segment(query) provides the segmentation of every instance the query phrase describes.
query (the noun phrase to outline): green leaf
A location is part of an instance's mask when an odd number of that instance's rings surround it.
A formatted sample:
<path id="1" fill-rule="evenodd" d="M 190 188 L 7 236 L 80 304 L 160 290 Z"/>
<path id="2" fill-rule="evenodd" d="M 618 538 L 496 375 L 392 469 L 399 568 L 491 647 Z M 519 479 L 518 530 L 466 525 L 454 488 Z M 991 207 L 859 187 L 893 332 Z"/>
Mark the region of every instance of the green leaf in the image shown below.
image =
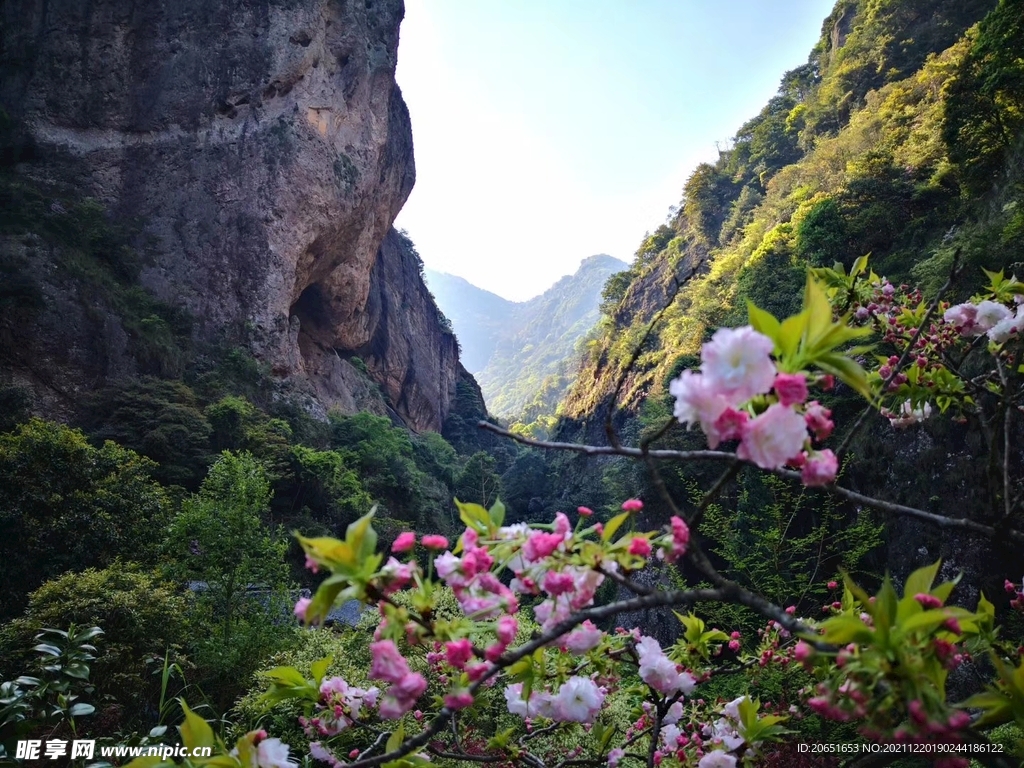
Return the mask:
<path id="1" fill-rule="evenodd" d="M 834 375 L 867 399 L 871 400 L 871 392 L 868 382 L 867 375 L 863 368 L 853 360 L 838 353 L 828 353 L 815 358 L 814 362 L 824 371 Z"/>
<path id="2" fill-rule="evenodd" d="M 776 341 L 782 357 L 786 359 L 795 357 L 798 348 L 805 331 L 809 314 L 805 311 L 784 320 L 781 324 Z"/>
<path id="3" fill-rule="evenodd" d="M 185 716 L 185 722 L 178 727 L 184 745 L 192 750 L 198 747 L 214 747 L 214 735 L 211 727 L 203 718 L 193 712 L 182 698 L 180 704 Z"/>
<path id="4" fill-rule="evenodd" d="M 900 631 L 906 634 L 921 630 L 926 632 L 930 632 L 947 620 L 949 616 L 945 611 L 939 610 L 929 610 L 911 616 L 899 624 Z"/>
<path id="5" fill-rule="evenodd" d="M 265 676 L 275 682 L 288 685 L 304 686 L 307 682 L 305 678 L 295 667 L 287 666 L 280 666 L 271 669 L 264 673 Z M 325 660 L 329 662 L 330 658 Z M 314 664 L 319 664 L 319 661 Z"/>
<path id="6" fill-rule="evenodd" d="M 89 678 L 90 670 L 86 664 L 78 662 L 73 662 L 64 667 L 63 672 L 66 675 L 77 679 L 86 680 Z"/>
<path id="7" fill-rule="evenodd" d="M 995 606 L 989 601 L 981 591 L 977 607 L 977 612 L 994 620 L 995 614 Z"/>
<path id="8" fill-rule="evenodd" d="M 504 504 L 497 498 L 489 511 L 489 517 L 495 528 L 500 528 L 503 524 L 506 514 L 506 509 Z"/>
<path id="9" fill-rule="evenodd" d="M 929 593 L 932 585 L 940 567 L 941 563 L 941 558 L 931 565 L 922 567 L 914 571 L 907 579 L 904 592 L 904 595 L 911 596 L 921 593 Z"/>
<path id="10" fill-rule="evenodd" d="M 780 321 L 769 312 L 758 308 L 753 302 L 747 299 L 748 317 L 751 326 L 757 331 L 763 334 L 776 342 L 776 347 L 778 347 L 777 340 L 781 326 Z"/>
<path id="11" fill-rule="evenodd" d="M 76 703 L 70 708 L 69 713 L 71 717 L 78 717 L 90 715 L 95 712 L 95 708 L 93 705 L 85 703 Z"/>
<path id="12" fill-rule="evenodd" d="M 376 551 L 377 537 L 376 531 L 372 528 L 371 522 L 376 510 L 376 505 L 368 513 L 348 526 L 346 532 L 346 543 L 355 554 L 359 561 L 364 560 Z"/>
<path id="13" fill-rule="evenodd" d="M 622 512 L 609 520 L 605 525 L 602 535 L 602 541 L 609 542 L 616 532 L 630 516 L 631 512 Z"/>
<path id="14" fill-rule="evenodd" d="M 61 649 L 55 646 L 48 644 L 39 644 L 34 646 L 32 650 L 44 654 L 56 657 L 60 657 L 62 653 Z"/>
<path id="15" fill-rule="evenodd" d="M 333 657 L 329 656 L 312 663 L 311 666 L 311 674 L 317 686 L 319 687 L 326 673 L 326 672 L 333 660 Z"/>
<path id="16" fill-rule="evenodd" d="M 397 750 L 401 745 L 404 739 L 404 724 L 399 722 L 398 726 L 389 737 L 387 742 L 385 752 L 391 752 Z"/>
<path id="17" fill-rule="evenodd" d="M 489 531 L 490 523 L 490 517 L 488 511 L 484 509 L 481 505 L 473 503 L 462 503 L 456 498 L 455 503 L 459 511 L 461 521 L 468 527 L 473 529 L 480 533 L 485 533 Z"/>
<path id="18" fill-rule="evenodd" d="M 859 617 L 848 615 L 839 615 L 826 620 L 821 626 L 824 631 L 821 639 L 828 643 L 836 645 L 843 645 L 853 642 L 863 643 L 868 642 L 872 639 L 874 633 Z"/>
<path id="19" fill-rule="evenodd" d="M 807 312 L 806 333 L 806 346 L 812 346 L 827 333 L 833 327 L 832 308 L 821 284 L 808 272 L 805 288 L 804 302 L 802 314 Z"/>

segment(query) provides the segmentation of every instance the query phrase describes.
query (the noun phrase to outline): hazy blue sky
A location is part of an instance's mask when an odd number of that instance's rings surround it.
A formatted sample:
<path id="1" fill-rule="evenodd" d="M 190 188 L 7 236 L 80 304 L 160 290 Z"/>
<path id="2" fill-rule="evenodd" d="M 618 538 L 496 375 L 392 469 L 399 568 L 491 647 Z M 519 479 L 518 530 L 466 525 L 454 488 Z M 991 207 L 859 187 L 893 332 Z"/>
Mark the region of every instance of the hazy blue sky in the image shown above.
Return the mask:
<path id="1" fill-rule="evenodd" d="M 459 276 L 507 298 L 519 301 L 540 293 L 561 276 L 574 272 L 582 258 L 602 252 L 630 261 L 645 233 L 662 223 L 696 164 L 717 157 L 716 142 L 723 145 L 775 92 L 784 72 L 805 62 L 834 0 L 407 0 L 399 50 L 398 80 L 411 111 L 417 170 L 417 185 L 395 224 L 408 230 L 427 266 Z"/>

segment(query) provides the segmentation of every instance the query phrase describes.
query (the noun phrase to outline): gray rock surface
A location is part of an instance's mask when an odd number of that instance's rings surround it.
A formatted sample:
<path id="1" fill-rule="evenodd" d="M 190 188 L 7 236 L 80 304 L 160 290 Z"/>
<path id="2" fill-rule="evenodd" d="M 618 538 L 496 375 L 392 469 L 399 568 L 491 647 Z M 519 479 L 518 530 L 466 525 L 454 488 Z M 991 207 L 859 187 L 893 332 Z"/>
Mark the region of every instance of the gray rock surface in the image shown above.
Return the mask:
<path id="1" fill-rule="evenodd" d="M 105 205 L 114 220 L 139 222 L 136 246 L 145 256 L 140 282 L 160 299 L 191 314 L 196 341 L 240 340 L 270 369 L 283 391 L 306 395 L 315 409 L 358 407 L 359 394 L 343 359 L 363 355 L 370 377 L 381 385 L 399 416 L 414 430 L 439 429 L 449 408 L 457 363 L 454 339 L 442 327 L 419 273 L 418 259 L 391 233 L 391 224 L 411 190 L 415 177 L 409 116 L 394 78 L 399 28 L 404 9 L 401 0 L 183 0 L 73 2 L 69 0 L 24 0 L 0 6 L 0 106 L 26 130 L 34 147 L 32 163 L 18 165 L 17 171 L 38 180 L 70 186 Z M 132 373 L 115 342 L 124 331 L 110 318 L 104 355 L 119 362 L 79 376 L 81 384 Z M 68 326 L 63 348 L 86 343 Z M 19 372 L 31 384 L 33 373 Z"/>

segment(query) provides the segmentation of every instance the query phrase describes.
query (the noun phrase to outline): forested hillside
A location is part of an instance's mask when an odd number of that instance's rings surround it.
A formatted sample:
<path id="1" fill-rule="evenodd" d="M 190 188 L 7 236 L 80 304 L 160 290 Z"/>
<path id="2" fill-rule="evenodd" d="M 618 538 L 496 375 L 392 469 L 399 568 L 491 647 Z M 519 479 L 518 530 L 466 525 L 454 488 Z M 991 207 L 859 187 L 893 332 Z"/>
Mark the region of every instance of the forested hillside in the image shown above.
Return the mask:
<path id="1" fill-rule="evenodd" d="M 601 289 L 610 275 L 625 271 L 628 265 L 607 255 L 596 255 L 584 259 L 575 273 L 564 277 L 536 297 L 524 302 L 510 302 L 454 276 L 426 271 L 429 284 L 441 309 L 452 321 L 466 365 L 479 381 L 488 410 L 499 417 L 513 421 L 530 434 L 546 434 L 555 421 L 555 410 L 574 379 L 579 358 L 579 343 L 598 320 Z"/>

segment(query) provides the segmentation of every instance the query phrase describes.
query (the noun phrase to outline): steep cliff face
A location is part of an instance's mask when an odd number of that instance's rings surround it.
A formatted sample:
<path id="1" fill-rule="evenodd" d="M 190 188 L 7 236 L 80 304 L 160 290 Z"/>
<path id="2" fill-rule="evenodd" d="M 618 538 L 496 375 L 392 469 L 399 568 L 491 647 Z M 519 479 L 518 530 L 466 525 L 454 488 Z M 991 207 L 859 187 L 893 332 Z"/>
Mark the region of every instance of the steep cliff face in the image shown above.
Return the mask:
<path id="1" fill-rule="evenodd" d="M 439 429 L 449 406 L 457 361 L 454 341 L 442 328 L 421 280 L 415 257 L 388 231 L 411 189 L 415 178 L 409 116 L 394 77 L 399 26 L 404 11 L 401 0 L 159 0 L 151 3 L 26 0 L 3 4 L 0 102 L 31 148 L 14 168 L 26 179 L 75 191 L 104 205 L 108 220 L 134 223 L 132 245 L 142 256 L 137 280 L 160 301 L 192 316 L 191 339 L 202 344 L 226 339 L 247 346 L 271 371 L 282 391 L 306 397 L 310 409 L 357 407 L 356 375 L 343 358 L 360 354 L 402 418 L 414 429 Z M 139 367 L 130 351 L 118 365 L 76 364 L 66 356 L 50 366 L 44 354 L 22 378 L 35 387 L 42 376 L 76 379 L 76 388 L 93 386 L 96 380 L 130 374 Z M 61 327 L 51 320 L 47 327 L 66 336 L 53 351 L 96 344 L 97 327 Z M 47 253 L 18 252 L 17 256 L 45 270 Z M 131 329 L 108 327 L 103 338 L 132 337 Z M 101 325 L 118 326 L 117 312 L 103 312 Z M 88 304 L 81 294 L 64 302 Z M 42 285 L 43 294 L 66 293 Z M 415 348 L 406 339 L 414 332 L 419 340 Z"/>

